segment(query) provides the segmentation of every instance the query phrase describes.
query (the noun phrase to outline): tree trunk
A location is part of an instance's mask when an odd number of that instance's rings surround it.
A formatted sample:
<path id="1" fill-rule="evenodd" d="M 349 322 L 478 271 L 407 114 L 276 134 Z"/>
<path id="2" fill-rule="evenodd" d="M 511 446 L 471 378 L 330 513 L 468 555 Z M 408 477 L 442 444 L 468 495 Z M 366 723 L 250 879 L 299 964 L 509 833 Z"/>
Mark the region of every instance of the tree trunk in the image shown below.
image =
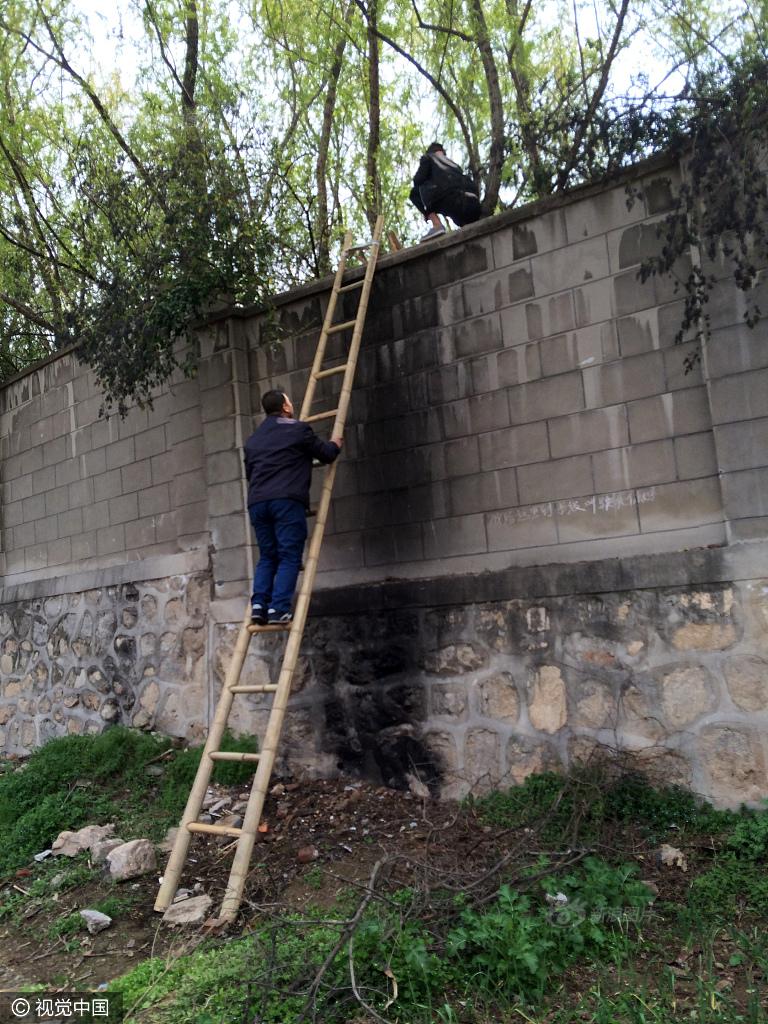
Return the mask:
<path id="1" fill-rule="evenodd" d="M 315 168 L 315 174 L 317 197 L 317 211 L 315 219 L 316 257 L 316 268 L 318 277 L 330 272 L 330 227 L 328 213 L 327 169 L 333 119 L 337 96 L 338 84 L 343 64 L 343 57 L 347 41 L 343 28 L 334 49 L 332 62 L 328 74 L 328 83 L 323 110 L 323 118 Z M 351 2 L 344 13 L 344 22 L 348 20 L 352 6 Z"/>
<path id="2" fill-rule="evenodd" d="M 369 93 L 369 130 L 367 146 L 365 204 L 367 218 L 372 232 L 378 215 L 381 211 L 381 184 L 378 166 L 378 156 L 380 145 L 380 93 L 379 70 L 379 42 L 377 32 L 377 10 L 378 0 L 371 0 L 369 7 L 367 35 L 368 49 Z"/>
<path id="3" fill-rule="evenodd" d="M 485 193 L 482 203 L 483 216 L 489 216 L 494 213 L 498 202 L 505 152 L 504 112 L 500 83 L 481 0 L 471 0 L 471 7 L 476 30 L 476 42 L 480 55 L 485 76 L 490 108 L 491 143 L 489 153 L 489 162 Z"/>

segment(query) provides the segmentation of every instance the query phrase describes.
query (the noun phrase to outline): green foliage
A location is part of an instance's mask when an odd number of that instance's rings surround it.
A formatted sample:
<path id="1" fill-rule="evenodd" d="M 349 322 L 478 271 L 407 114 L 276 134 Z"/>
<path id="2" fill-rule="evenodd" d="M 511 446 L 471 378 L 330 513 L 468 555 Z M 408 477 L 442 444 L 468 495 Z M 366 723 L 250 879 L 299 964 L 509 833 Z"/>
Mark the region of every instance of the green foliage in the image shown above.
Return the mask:
<path id="1" fill-rule="evenodd" d="M 111 820 L 117 809 L 111 796 L 122 786 L 145 789 L 148 781 L 142 770 L 146 762 L 169 744 L 129 729 L 113 728 L 98 736 L 70 736 L 53 740 L 35 752 L 21 769 L 0 775 L 0 872 L 7 872 L 25 864 L 33 854 L 48 846 L 60 831 Z"/>
<path id="2" fill-rule="evenodd" d="M 760 862 L 768 859 L 768 810 L 756 813 L 748 813 L 737 822 L 727 841 L 726 847 L 738 857 L 747 859 L 754 862 Z"/>
<path id="3" fill-rule="evenodd" d="M 193 747 L 177 752 L 165 768 L 159 799 L 159 805 L 173 817 L 179 817 L 184 808 L 202 756 L 203 747 Z M 223 785 L 237 785 L 247 783 L 254 774 L 254 763 L 220 762 L 215 765 L 212 775 L 212 780 Z M 258 739 L 249 736 L 235 737 L 228 729 L 222 738 L 221 749 L 225 751 L 258 753 Z"/>

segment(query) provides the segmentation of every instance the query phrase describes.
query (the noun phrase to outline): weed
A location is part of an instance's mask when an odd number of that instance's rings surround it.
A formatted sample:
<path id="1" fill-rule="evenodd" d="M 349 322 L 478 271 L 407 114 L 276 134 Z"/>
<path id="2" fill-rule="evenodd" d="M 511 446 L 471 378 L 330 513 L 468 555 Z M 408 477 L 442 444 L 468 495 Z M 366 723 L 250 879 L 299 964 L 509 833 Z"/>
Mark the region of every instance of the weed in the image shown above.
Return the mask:
<path id="1" fill-rule="evenodd" d="M 318 892 L 322 888 L 323 880 L 323 871 L 316 865 L 308 869 L 305 873 L 303 879 L 306 885 Z"/>
<path id="2" fill-rule="evenodd" d="M 78 932 L 86 927 L 85 922 L 78 912 L 74 912 L 66 915 L 53 922 L 49 929 L 49 934 L 51 938 L 62 937 L 72 935 Z"/>
<path id="3" fill-rule="evenodd" d="M 748 812 L 737 822 L 726 843 L 726 848 L 739 858 L 743 858 L 753 862 L 759 862 L 768 859 L 768 809 L 761 812 Z"/>

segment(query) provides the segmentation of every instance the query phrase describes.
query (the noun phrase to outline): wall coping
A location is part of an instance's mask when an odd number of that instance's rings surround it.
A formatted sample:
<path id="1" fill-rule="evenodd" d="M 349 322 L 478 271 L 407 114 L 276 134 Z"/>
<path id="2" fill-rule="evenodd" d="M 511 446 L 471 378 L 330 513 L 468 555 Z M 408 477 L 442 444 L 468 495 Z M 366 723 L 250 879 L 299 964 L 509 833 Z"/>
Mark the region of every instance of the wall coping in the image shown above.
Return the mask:
<path id="1" fill-rule="evenodd" d="M 667 152 L 649 157 L 600 180 L 579 185 L 566 193 L 546 197 L 501 212 L 458 230 L 450 231 L 433 241 L 408 247 L 399 251 L 382 255 L 377 264 L 378 271 L 409 262 L 431 253 L 461 245 L 476 238 L 488 236 L 507 227 L 571 205 L 636 179 L 674 167 L 678 162 L 677 156 Z M 329 290 L 332 285 L 333 275 L 327 275 L 273 296 L 270 308 L 278 308 Z M 228 319 L 247 319 L 266 312 L 268 307 L 256 304 L 243 307 L 226 306 L 202 318 L 193 325 L 193 329 L 200 329 Z M 77 353 L 76 343 L 47 356 L 4 381 L 0 386 L 0 392 L 57 360 Z M 358 267 L 344 274 L 344 280 L 352 281 L 364 274 L 364 267 Z"/>
<path id="2" fill-rule="evenodd" d="M 107 567 L 56 576 L 40 577 L 6 585 L 0 580 L 0 604 L 12 603 L 20 601 L 44 599 L 48 597 L 81 592 L 105 587 L 182 575 L 190 575 L 210 570 L 208 550 L 203 548 L 177 554 L 157 556 L 149 559 L 136 560 Z"/>

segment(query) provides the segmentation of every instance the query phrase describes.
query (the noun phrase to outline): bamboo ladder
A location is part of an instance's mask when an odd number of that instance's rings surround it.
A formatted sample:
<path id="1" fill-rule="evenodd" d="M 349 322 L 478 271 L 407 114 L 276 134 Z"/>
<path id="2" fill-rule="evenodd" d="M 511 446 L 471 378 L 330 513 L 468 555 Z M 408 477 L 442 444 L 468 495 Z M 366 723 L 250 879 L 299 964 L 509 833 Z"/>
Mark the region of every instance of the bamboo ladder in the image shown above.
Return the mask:
<path id="1" fill-rule="evenodd" d="M 305 625 L 335 479 L 335 462 L 326 467 L 315 524 L 311 537 L 293 619 L 291 625 L 251 626 L 249 604 L 246 610 L 208 737 L 155 904 L 155 911 L 164 912 L 174 899 L 192 835 L 198 833 L 237 837 L 236 850 L 219 918 L 223 922 L 234 920 L 239 908 L 275 759 Z M 371 242 L 353 247 L 351 232 L 346 232 L 332 289 L 299 418 L 306 423 L 334 418 L 331 437 L 343 437 L 374 271 L 379 250 L 384 218 L 378 216 Z M 197 822 L 216 761 L 256 762 L 257 767 L 241 828 Z M 274 693 L 264 741 L 258 754 L 221 751 L 220 745 L 236 694 Z M 261 685 L 238 685 L 252 634 L 290 630 L 277 684 Z M 310 415 L 317 382 L 340 372 L 344 373 L 337 408 Z M 351 328 L 352 334 L 349 352 L 344 363 L 322 369 L 328 337 Z M 357 313 L 353 320 L 333 324 L 338 295 L 361 288 Z M 363 278 L 342 286 L 348 255 L 371 249 Z"/>

